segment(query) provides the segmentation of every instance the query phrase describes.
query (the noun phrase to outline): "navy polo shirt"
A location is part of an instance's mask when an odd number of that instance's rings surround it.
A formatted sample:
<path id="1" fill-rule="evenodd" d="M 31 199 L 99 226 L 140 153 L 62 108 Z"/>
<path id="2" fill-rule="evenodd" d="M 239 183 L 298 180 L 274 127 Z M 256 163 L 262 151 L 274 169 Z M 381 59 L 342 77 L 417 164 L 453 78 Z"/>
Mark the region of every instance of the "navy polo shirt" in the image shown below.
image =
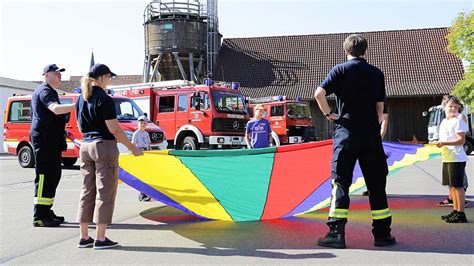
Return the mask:
<path id="1" fill-rule="evenodd" d="M 83 134 L 83 141 L 90 142 L 96 140 L 113 140 L 116 138 L 110 132 L 107 127 L 105 121 L 106 120 L 116 119 L 116 113 L 114 101 L 101 87 L 95 86 L 94 85 L 91 97 L 88 101 L 85 101 L 82 94 L 80 96 L 76 104 L 76 112 L 78 123 Z"/>
<path id="2" fill-rule="evenodd" d="M 341 117 L 335 123 L 345 128 L 354 133 L 361 133 L 370 130 L 380 130 L 376 108 L 376 102 L 384 102 L 386 94 L 385 89 L 384 75 L 382 71 L 376 67 L 370 64 L 363 58 L 354 58 L 344 63 L 336 65 L 329 73 L 326 78 L 319 86 L 325 88 L 327 97 L 333 93 L 336 95 L 337 114 Z"/>
<path id="3" fill-rule="evenodd" d="M 66 115 L 57 115 L 47 108 L 49 105 L 55 103 L 60 104 L 60 100 L 57 91 L 48 84 L 47 83 L 43 83 L 35 89 L 32 95 L 31 101 L 32 111 L 32 124 L 30 132 L 34 134 L 48 134 L 48 136 L 52 138 L 63 137 L 66 121 Z"/>

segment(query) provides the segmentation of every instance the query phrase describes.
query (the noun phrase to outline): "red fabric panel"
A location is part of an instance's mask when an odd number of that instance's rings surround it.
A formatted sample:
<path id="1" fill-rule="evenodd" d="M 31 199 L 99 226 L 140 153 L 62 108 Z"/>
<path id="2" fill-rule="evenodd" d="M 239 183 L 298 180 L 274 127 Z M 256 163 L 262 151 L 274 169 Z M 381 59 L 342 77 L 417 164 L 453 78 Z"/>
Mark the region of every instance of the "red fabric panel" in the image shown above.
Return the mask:
<path id="1" fill-rule="evenodd" d="M 261 219 L 271 219 L 278 218 L 290 212 L 297 206 L 307 197 L 320 185 L 330 177 L 330 164 L 332 153 L 332 140 L 318 142 L 278 147 L 275 156 L 273 168 L 264 212 Z"/>

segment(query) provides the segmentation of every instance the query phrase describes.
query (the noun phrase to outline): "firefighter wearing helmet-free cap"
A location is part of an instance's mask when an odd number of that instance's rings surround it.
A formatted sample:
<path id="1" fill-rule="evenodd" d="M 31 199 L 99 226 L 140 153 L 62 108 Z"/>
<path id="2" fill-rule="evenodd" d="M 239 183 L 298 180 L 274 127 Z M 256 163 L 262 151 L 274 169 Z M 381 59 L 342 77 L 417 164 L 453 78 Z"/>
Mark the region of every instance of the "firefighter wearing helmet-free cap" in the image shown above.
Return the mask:
<path id="1" fill-rule="evenodd" d="M 61 153 L 67 149 L 65 135 L 65 114 L 71 112 L 75 106 L 74 104 L 61 104 L 57 91 L 61 83 L 61 73 L 66 69 L 57 67 L 54 63 L 45 67 L 43 71 L 44 81 L 41 85 L 37 87 L 33 93 L 31 102 L 32 114 L 32 126 L 30 130 L 30 139 L 33 147 L 35 160 L 36 164 L 35 169 L 36 174 L 35 178 L 34 209 L 33 226 L 38 227 L 57 227 L 66 220 L 61 216 L 57 216 L 51 208 L 53 204 L 56 191 L 61 175 Z"/>
<path id="2" fill-rule="evenodd" d="M 397 242 L 391 234 L 391 225 L 392 217 L 388 206 L 385 188 L 388 168 L 380 134 L 380 123 L 382 119 L 386 93 L 383 72 L 366 61 L 363 57 L 367 49 L 367 41 L 363 36 L 354 34 L 347 37 L 343 44 L 345 53 L 348 61 L 335 66 L 316 90 L 315 97 L 321 110 L 329 121 L 333 121 L 336 125 L 333 141 L 333 153 L 331 169 L 332 183 L 332 191 L 328 222 L 329 232 L 324 238 L 319 239 L 318 245 L 327 247 L 340 248 L 345 248 L 345 226 L 348 217 L 349 201 L 349 188 L 352 182 L 352 178 L 355 165 L 358 159 L 367 186 L 373 222 L 374 246 L 381 246 L 393 245 Z M 337 114 L 332 113 L 327 101 L 326 96 L 333 93 L 336 95 Z"/>

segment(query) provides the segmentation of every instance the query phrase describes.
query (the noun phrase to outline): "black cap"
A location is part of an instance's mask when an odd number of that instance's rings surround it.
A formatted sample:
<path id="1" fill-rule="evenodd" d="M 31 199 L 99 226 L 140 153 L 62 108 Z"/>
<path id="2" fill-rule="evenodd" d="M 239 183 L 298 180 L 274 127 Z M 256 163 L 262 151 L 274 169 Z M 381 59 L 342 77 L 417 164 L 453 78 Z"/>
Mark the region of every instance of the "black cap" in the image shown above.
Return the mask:
<path id="1" fill-rule="evenodd" d="M 92 78 L 96 78 L 104 75 L 111 74 L 112 77 L 117 75 L 110 70 L 106 65 L 102 64 L 95 64 L 90 68 L 89 75 Z"/>
<path id="2" fill-rule="evenodd" d="M 59 68 L 55 65 L 57 64 L 50 64 L 46 66 L 45 66 L 43 70 L 43 76 L 45 73 L 52 72 L 62 72 L 66 70 L 63 68 Z"/>

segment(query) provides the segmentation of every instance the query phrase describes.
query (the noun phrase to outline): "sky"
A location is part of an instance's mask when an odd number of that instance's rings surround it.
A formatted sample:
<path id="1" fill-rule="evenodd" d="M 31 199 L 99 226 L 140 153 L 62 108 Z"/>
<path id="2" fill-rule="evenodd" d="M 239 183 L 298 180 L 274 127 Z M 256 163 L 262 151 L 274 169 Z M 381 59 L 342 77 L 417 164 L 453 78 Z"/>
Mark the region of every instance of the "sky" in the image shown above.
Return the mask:
<path id="1" fill-rule="evenodd" d="M 71 0 L 67 1 L 47 0 L 0 0 L 0 76 L 24 80 L 41 80 L 42 69 L 46 64 L 54 63 L 67 69 L 63 74 L 63 80 L 68 80 L 70 76 L 81 76 L 88 72 L 91 54 L 93 49 L 96 63 L 105 63 L 116 73 L 120 75 L 142 74 L 144 55 L 143 12 L 150 0 Z M 461 11 L 468 12 L 474 9 L 474 0 L 286 0 L 219 0 L 218 4 L 219 30 L 224 38 L 341 33 L 444 27 L 449 27 Z"/>

